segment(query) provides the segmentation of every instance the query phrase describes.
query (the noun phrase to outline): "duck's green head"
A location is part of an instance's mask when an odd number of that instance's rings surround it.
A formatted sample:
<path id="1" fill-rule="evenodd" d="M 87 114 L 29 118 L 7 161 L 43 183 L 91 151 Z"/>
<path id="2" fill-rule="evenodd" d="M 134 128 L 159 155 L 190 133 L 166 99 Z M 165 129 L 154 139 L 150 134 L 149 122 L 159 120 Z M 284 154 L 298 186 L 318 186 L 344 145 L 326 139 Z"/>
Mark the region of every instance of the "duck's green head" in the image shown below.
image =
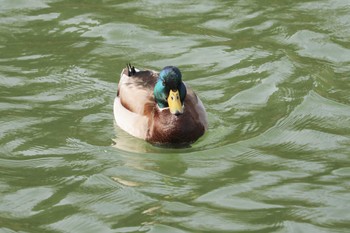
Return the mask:
<path id="1" fill-rule="evenodd" d="M 154 93 L 155 99 L 157 103 L 160 108 L 164 108 L 169 107 L 170 112 L 175 115 L 179 115 L 183 113 L 183 106 L 187 91 L 185 86 L 182 80 L 182 76 L 180 71 L 177 67 L 171 66 L 167 66 L 160 72 L 159 77 L 154 89 Z"/>

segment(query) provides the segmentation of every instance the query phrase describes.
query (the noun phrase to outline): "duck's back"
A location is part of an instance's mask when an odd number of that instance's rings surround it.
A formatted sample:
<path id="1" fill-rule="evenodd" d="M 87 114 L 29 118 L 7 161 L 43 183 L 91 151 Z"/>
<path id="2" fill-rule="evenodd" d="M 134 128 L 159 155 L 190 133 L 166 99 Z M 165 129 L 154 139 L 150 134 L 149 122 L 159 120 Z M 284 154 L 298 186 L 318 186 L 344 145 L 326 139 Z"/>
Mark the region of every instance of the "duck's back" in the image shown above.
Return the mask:
<path id="1" fill-rule="evenodd" d="M 131 75 L 129 73 L 128 69 L 124 69 L 121 74 L 121 77 L 118 86 L 118 93 L 117 95 L 120 99 L 121 104 L 128 110 L 141 115 L 145 115 L 145 106 L 148 106 L 153 103 L 154 104 L 153 90 L 156 83 L 158 77 L 158 73 L 150 70 L 139 71 Z"/>

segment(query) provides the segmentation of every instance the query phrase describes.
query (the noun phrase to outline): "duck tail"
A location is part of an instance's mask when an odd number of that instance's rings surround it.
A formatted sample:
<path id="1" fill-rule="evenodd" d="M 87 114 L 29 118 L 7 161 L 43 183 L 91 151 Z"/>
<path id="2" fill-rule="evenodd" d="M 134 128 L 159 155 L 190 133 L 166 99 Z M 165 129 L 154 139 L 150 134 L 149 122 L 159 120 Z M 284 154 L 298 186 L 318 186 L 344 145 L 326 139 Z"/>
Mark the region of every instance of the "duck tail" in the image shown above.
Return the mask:
<path id="1" fill-rule="evenodd" d="M 136 70 L 134 66 L 130 66 L 132 65 L 129 63 L 127 65 L 128 72 L 128 76 L 131 76 L 135 74 L 136 72 Z"/>

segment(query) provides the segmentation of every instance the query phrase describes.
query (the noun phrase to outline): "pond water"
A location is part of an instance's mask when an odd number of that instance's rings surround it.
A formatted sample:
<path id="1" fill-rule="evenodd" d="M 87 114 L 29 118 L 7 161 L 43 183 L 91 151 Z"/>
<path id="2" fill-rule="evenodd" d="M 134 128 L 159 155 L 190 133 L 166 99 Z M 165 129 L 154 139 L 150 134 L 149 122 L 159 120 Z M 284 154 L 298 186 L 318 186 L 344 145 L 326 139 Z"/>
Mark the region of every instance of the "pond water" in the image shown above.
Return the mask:
<path id="1" fill-rule="evenodd" d="M 1 0 L 0 16 L 0 232 L 309 232 L 349 232 L 350 226 L 350 5 L 348 0 L 297 1 L 262 1 L 258 0 L 216 1 L 127 1 Z M 135 65 L 158 70 L 167 65 L 176 65 L 181 69 L 185 81 L 194 88 L 208 111 L 209 131 L 190 148 L 178 149 L 158 148 L 130 136 L 114 125 L 112 107 L 120 72 L 128 61 Z"/>

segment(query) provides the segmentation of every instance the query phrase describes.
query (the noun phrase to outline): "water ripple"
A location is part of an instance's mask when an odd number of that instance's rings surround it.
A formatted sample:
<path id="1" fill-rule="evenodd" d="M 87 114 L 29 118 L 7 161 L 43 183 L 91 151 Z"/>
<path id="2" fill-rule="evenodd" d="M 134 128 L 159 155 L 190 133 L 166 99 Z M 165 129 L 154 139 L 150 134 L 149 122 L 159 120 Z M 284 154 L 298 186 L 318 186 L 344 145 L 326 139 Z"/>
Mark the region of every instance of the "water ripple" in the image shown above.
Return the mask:
<path id="1" fill-rule="evenodd" d="M 247 231 L 280 232 L 345 232 L 349 227 L 349 150 L 350 146 L 349 47 L 349 3 L 343 0 L 271 2 L 267 4 L 258 0 L 218 1 L 186 1 L 168 2 L 144 0 L 123 3 L 53 0 L 29 1 L 3 1 L 0 13 L 2 20 L 0 27 L 0 177 L 0 231 L 115 232 L 218 232 Z M 119 74 L 127 62 L 144 67 L 158 70 L 167 65 L 176 65 L 181 69 L 185 81 L 194 88 L 206 107 L 209 120 L 208 133 L 189 148 L 177 149 L 158 148 L 125 133 L 113 124 L 112 106 L 116 91 Z"/>

